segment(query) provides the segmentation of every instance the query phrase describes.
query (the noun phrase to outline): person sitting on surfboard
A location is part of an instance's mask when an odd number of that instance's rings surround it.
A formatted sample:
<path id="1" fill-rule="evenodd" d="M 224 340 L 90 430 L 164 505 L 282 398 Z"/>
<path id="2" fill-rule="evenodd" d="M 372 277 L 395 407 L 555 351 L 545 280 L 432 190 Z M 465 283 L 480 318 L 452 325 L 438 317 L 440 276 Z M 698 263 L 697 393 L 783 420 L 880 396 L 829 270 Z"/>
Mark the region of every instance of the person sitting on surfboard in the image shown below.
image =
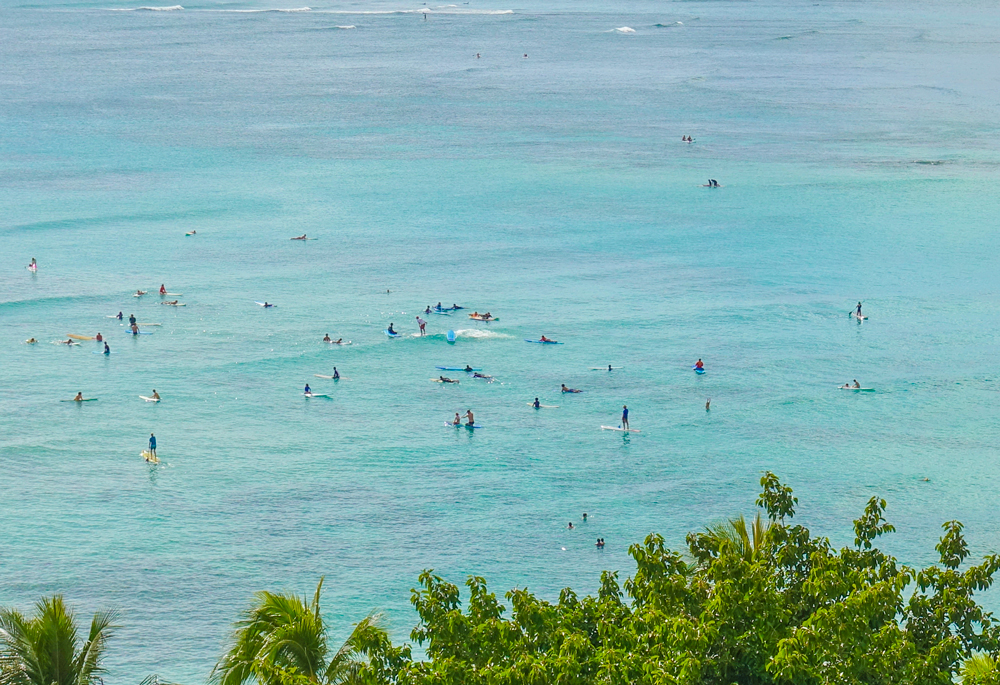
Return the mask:
<path id="1" fill-rule="evenodd" d="M 333 370 L 334 371 L 333 376 L 333 380 L 338 380 L 340 379 L 340 375 L 335 366 Z"/>
<path id="2" fill-rule="evenodd" d="M 393 323 L 390 323 L 387 330 L 390 335 L 397 335 L 396 331 L 393 328 Z"/>
<path id="3" fill-rule="evenodd" d="M 443 306 L 441 302 L 440 302 L 436 305 L 435 309 L 439 310 L 439 311 L 443 309 Z"/>
<path id="4" fill-rule="evenodd" d="M 568 388 L 565 384 L 561 384 L 561 392 L 566 393 L 579 393 L 583 391 L 581 391 L 577 389 Z"/>
<path id="5" fill-rule="evenodd" d="M 159 292 L 161 295 L 165 295 L 167 292 L 164 284 L 161 284 L 159 291 Z"/>
<path id="6" fill-rule="evenodd" d="M 136 318 L 134 314 L 130 314 L 129 318 L 129 322 L 130 326 L 136 323 Z"/>
<path id="7" fill-rule="evenodd" d="M 120 322 L 123 318 L 123 313 L 121 310 L 117 315 L 116 319 L 117 318 Z"/>
<path id="8" fill-rule="evenodd" d="M 532 404 L 533 408 L 537 409 L 541 407 L 539 399 L 537 396 Z"/>
<path id="9" fill-rule="evenodd" d="M 155 389 L 153 389 L 151 397 L 155 400 L 160 400 L 160 397 Z"/>
<path id="10" fill-rule="evenodd" d="M 323 337 L 323 342 L 330 343 L 332 343 L 332 339 L 330 338 L 329 334 L 325 334 L 324 339 Z"/>
<path id="11" fill-rule="evenodd" d="M 308 395 L 313 393 L 308 383 L 305 385 L 304 394 Z"/>
<path id="12" fill-rule="evenodd" d="M 104 350 L 103 354 L 108 355 L 111 353 L 110 349 L 106 341 L 104 344 Z"/>
<path id="13" fill-rule="evenodd" d="M 73 401 L 77 401 L 77 402 L 85 400 L 84 399 L 82 395 L 82 392 L 77 392 L 79 393 L 75 396 Z"/>
<path id="14" fill-rule="evenodd" d="M 453 425 L 457 426 L 461 424 L 461 420 L 460 415 L 459 413 L 456 413 L 453 421 L 452 424 Z"/>
<path id="15" fill-rule="evenodd" d="M 859 388 L 861 387 L 858 381 L 855 378 L 852 388 Z"/>
<path id="16" fill-rule="evenodd" d="M 475 425 L 474 424 L 474 418 L 473 413 L 471 409 L 469 409 L 464 416 L 464 417 L 468 419 L 468 421 L 466 425 L 471 426 Z"/>
<path id="17" fill-rule="evenodd" d="M 473 371 L 473 368 L 467 364 L 467 365 L 464 370 L 464 371 L 468 373 Z"/>
<path id="18" fill-rule="evenodd" d="M 703 361 L 699 358 L 695 366 L 696 369 L 704 369 L 704 365 Z"/>

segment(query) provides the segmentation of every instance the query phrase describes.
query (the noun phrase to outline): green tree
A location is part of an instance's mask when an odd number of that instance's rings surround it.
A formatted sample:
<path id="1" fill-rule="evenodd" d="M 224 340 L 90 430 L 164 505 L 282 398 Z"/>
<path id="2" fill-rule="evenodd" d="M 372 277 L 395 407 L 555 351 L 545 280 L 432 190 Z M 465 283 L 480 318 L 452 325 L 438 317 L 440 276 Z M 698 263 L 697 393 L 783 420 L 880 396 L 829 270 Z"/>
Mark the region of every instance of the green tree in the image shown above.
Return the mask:
<path id="1" fill-rule="evenodd" d="M 995 659 L 1000 652 L 1000 631 L 993 617 L 976 602 L 976 594 L 991 586 L 1000 558 L 994 554 L 962 570 L 969 553 L 959 523 L 948 522 L 937 548 L 941 564 L 916 571 L 877 548 L 876 539 L 895 530 L 884 518 L 886 501 L 873 497 L 854 524 L 854 544 L 839 550 L 793 521 L 797 502 L 790 488 L 769 472 L 761 479 L 760 512 L 748 523 L 742 516 L 688 535 L 686 555 L 668 549 L 662 537 L 654 534 L 629 549 L 637 569 L 620 587 L 616 574 L 604 572 L 598 594 L 581 598 L 564 588 L 555 604 L 536 597 L 524 588 L 507 592 L 507 607 L 488 590 L 484 579 L 470 576 L 464 610 L 459 588 L 426 570 L 411 598 L 420 619 L 410 638 L 424 647 L 426 658 L 413 661 L 407 649 L 373 634 L 361 648 L 370 660 L 357 671 L 361 682 L 378 685 L 947 685 L 963 671 L 967 685 L 997 685 Z M 980 666 L 989 658 L 992 670 Z"/>
<path id="2" fill-rule="evenodd" d="M 241 620 L 236 623 L 229 650 L 213 670 L 211 680 L 219 685 L 241 685 L 245 683 L 258 683 L 262 685 L 335 685 L 355 683 L 362 663 L 361 645 L 373 652 L 378 650 L 381 659 L 392 652 L 373 615 L 362 620 L 343 644 L 332 655 L 327 630 L 320 612 L 320 597 L 323 581 L 321 577 L 311 603 L 307 598 L 289 594 L 257 593 L 255 604 L 248 609 Z"/>
<path id="3" fill-rule="evenodd" d="M 81 644 L 74 614 L 68 610 L 61 596 L 41 599 L 35 606 L 35 615 L 29 618 L 10 608 L 0 609 L 0 685 L 89 685 L 99 682 L 99 676 L 103 671 L 100 664 L 108 640 L 114 632 L 117 615 L 114 611 L 99 612 L 93 616 L 87 638 Z"/>

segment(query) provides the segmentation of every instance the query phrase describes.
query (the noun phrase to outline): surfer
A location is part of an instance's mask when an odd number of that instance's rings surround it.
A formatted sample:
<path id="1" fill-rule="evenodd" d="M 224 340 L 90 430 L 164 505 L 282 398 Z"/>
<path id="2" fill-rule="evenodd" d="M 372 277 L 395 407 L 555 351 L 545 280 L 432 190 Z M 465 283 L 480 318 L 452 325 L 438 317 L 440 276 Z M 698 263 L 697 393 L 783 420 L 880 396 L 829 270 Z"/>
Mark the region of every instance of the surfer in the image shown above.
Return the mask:
<path id="1" fill-rule="evenodd" d="M 142 296 L 146 294 L 146 291 L 137 290 L 135 294 L 135 296 Z"/>
<path id="2" fill-rule="evenodd" d="M 103 354 L 106 355 L 110 355 L 111 351 L 109 346 L 106 341 L 105 343 L 104 341 L 104 349 Z"/>
<path id="3" fill-rule="evenodd" d="M 624 430 L 629 430 L 629 421 L 628 417 L 629 411 L 627 405 L 623 405 L 622 422 L 622 426 Z"/>
<path id="4" fill-rule="evenodd" d="M 101 333 L 99 331 L 94 339 L 99 343 L 103 342 L 103 338 Z"/>
<path id="5" fill-rule="evenodd" d="M 695 369 L 700 370 L 704 370 L 704 365 L 703 361 L 699 358 L 697 362 L 696 361 Z"/>
<path id="6" fill-rule="evenodd" d="M 602 538 L 598 538 L 596 543 L 596 547 L 599 549 L 603 549 L 605 545 L 604 539 Z"/>
<path id="7" fill-rule="evenodd" d="M 27 345 L 28 344 L 36 344 L 37 342 L 37 340 L 36 339 L 32 337 L 25 341 Z"/>
<path id="8" fill-rule="evenodd" d="M 582 519 L 585 523 L 588 519 L 588 515 L 585 511 L 582 515 Z"/>
<path id="9" fill-rule="evenodd" d="M 710 398 L 708 399 L 707 400 L 705 406 L 706 411 L 710 411 L 710 402 L 711 402 Z"/>
<path id="10" fill-rule="evenodd" d="M 82 392 L 78 392 L 73 401 L 78 402 L 84 401 L 83 397 Z"/>
<path id="11" fill-rule="evenodd" d="M 307 239 L 307 235 L 306 234 L 302 234 L 301 236 L 291 238 L 291 240 L 305 240 Z"/>
<path id="12" fill-rule="evenodd" d="M 568 524 L 568 528 L 569 530 L 573 530 L 574 528 L 574 526 L 572 522 L 569 522 Z"/>
<path id="13" fill-rule="evenodd" d="M 468 421 L 466 425 L 469 426 L 474 426 L 474 417 L 473 413 L 471 409 L 469 409 L 464 416 Z"/>
<path id="14" fill-rule="evenodd" d="M 561 387 L 561 392 L 564 393 L 578 393 L 582 392 L 581 390 L 569 388 L 564 384 L 562 384 Z"/>
<path id="15" fill-rule="evenodd" d="M 129 322 L 130 326 L 135 325 L 136 323 L 136 318 L 134 314 L 130 314 L 129 318 Z"/>
<path id="16" fill-rule="evenodd" d="M 467 373 L 473 372 L 473 368 L 467 364 L 464 370 Z"/>
<path id="17" fill-rule="evenodd" d="M 156 440 L 155 436 L 152 432 L 149 439 L 149 452 L 152 457 L 156 458 Z"/>
<path id="18" fill-rule="evenodd" d="M 167 291 L 164 284 L 161 284 L 160 288 L 159 289 L 159 294 L 162 295 L 166 295 Z"/>
<path id="19" fill-rule="evenodd" d="M 460 414 L 456 412 L 454 419 L 451 425 L 457 426 L 461 425 L 461 421 Z"/>
<path id="20" fill-rule="evenodd" d="M 308 395 L 312 394 L 312 391 L 308 383 L 305 386 L 304 391 L 304 395 Z"/>
<path id="21" fill-rule="evenodd" d="M 540 342 L 555 342 L 553 341 L 545 336 L 546 335 L 542 335 L 540 339 Z"/>
<path id="22" fill-rule="evenodd" d="M 439 376 L 439 382 L 446 383 L 459 383 L 459 381 L 454 379 L 447 378 L 442 375 L 443 376 Z"/>
<path id="23" fill-rule="evenodd" d="M 492 380 L 494 378 L 491 376 L 487 375 L 476 372 L 477 373 L 473 373 L 473 378 L 476 378 Z"/>
<path id="24" fill-rule="evenodd" d="M 426 321 L 422 319 L 418 316 L 416 316 L 416 320 L 419 326 L 420 333 L 421 337 L 425 335 L 425 331 Z"/>
<path id="25" fill-rule="evenodd" d="M 858 389 L 861 387 L 858 381 L 856 379 L 853 381 L 853 385 L 852 388 L 857 389 Z"/>
<path id="26" fill-rule="evenodd" d="M 117 318 L 120 322 L 123 318 L 123 314 L 121 310 L 117 315 L 116 319 Z"/>
<path id="27" fill-rule="evenodd" d="M 428 305 L 425 310 L 424 313 L 426 314 L 430 314 L 431 312 L 432 311 L 430 306 Z"/>
<path id="28" fill-rule="evenodd" d="M 139 334 L 139 330 L 137 324 L 133 323 L 131 325 L 131 332 L 134 336 Z"/>
<path id="29" fill-rule="evenodd" d="M 160 400 L 160 396 L 159 395 L 155 389 L 153 389 L 151 397 L 155 400 Z"/>
<path id="30" fill-rule="evenodd" d="M 612 371 L 613 369 L 612 365 L 610 363 L 608 366 L 608 371 Z"/>
<path id="31" fill-rule="evenodd" d="M 538 409 L 541 407 L 540 402 L 538 397 L 537 396 L 532 404 L 533 408 Z"/>
<path id="32" fill-rule="evenodd" d="M 161 302 L 161 304 L 166 305 L 168 305 L 177 306 L 179 302 L 178 300 L 173 300 L 175 301 L 169 301 Z"/>
<path id="33" fill-rule="evenodd" d="M 68 338 L 64 341 L 57 341 L 61 344 L 71 345 L 78 344 L 76 343 L 72 339 Z"/>
<path id="34" fill-rule="evenodd" d="M 333 380 L 338 380 L 340 379 L 340 375 L 336 367 L 334 367 L 333 372 L 334 370 L 333 376 Z"/>
<path id="35" fill-rule="evenodd" d="M 333 342 L 329 335 L 330 334 L 325 334 L 324 339 L 323 337 L 323 342 L 327 343 L 331 343 Z"/>
<path id="36" fill-rule="evenodd" d="M 398 335 L 396 331 L 395 331 L 393 327 L 393 323 L 390 323 L 387 330 L 389 334 L 393 336 Z"/>
<path id="37" fill-rule="evenodd" d="M 274 306 L 274 305 L 265 301 L 263 305 L 264 308 L 269 308 Z"/>
<path id="38" fill-rule="evenodd" d="M 29 267 L 31 269 L 36 269 L 37 267 L 37 263 L 35 258 L 33 257 L 30 262 Z"/>
<path id="39" fill-rule="evenodd" d="M 436 306 L 435 309 L 439 311 L 443 310 L 444 309 L 442 303 L 439 301 Z"/>

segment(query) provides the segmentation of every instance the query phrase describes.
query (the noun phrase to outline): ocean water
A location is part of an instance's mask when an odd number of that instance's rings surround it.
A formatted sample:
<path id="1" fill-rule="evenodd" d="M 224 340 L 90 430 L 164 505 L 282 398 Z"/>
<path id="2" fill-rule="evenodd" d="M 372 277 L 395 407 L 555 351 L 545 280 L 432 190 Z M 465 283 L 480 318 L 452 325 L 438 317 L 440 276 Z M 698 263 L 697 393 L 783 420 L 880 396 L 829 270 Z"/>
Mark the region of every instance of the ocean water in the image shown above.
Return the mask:
<path id="1" fill-rule="evenodd" d="M 884 496 L 898 531 L 885 545 L 909 564 L 932 564 L 940 522 L 961 519 L 975 555 L 998 548 L 998 325 L 1000 17 L 987 2 L 539 2 L 521 6 L 483 0 L 440 6 L 383 1 L 303 5 L 204 1 L 163 12 L 127 2 L 6 2 L 0 15 L 0 604 L 27 607 L 41 594 L 61 592 L 82 612 L 117 606 L 123 627 L 108 651 L 109 682 L 135 682 L 150 673 L 184 683 L 203 682 L 223 649 L 230 624 L 258 589 L 310 592 L 325 574 L 324 610 L 339 637 L 370 610 L 382 611 L 395 640 L 406 640 L 416 618 L 408 602 L 420 570 L 430 567 L 453 581 L 483 574 L 497 593 L 525 586 L 552 600 L 564 585 L 590 592 L 603 568 L 632 573 L 627 547 L 655 530 L 680 549 L 687 531 L 752 508 L 761 472 L 772 469 L 796 489 L 802 520 L 840 545 L 852 541 L 851 522 L 872 495 Z M 415 315 L 437 301 L 494 313 L 497 323 L 428 314 L 428 336 L 416 337 Z M 496 382 L 431 383 L 443 367 L 469 363 L 496 377 Z M 100 331 L 116 354 L 94 356 L 95 342 L 66 349 L 49 341 Z M 136 339 L 109 317 L 119 312 L 162 325 Z M 448 429 L 443 421 L 470 408 L 482 430 Z M 138 457 L 152 431 L 163 463 L 151 468 Z M 154 293 L 162 282 L 187 306 L 163 307 Z M 626 403 L 637 435 L 611 433 Z M 836 387 L 855 378 L 875 393 L 848 393 Z M 870 318 L 860 325 L 847 315 L 859 299 Z M 319 342 L 325 333 L 354 343 L 340 348 Z M 391 322 L 406 336 L 391 341 L 381 332 Z M 61 404 L 79 391 L 100 401 Z M 305 382 L 331 398 L 303 398 Z M 561 346 L 526 345 L 544 333 Z M 141 401 L 155 387 L 162 403 Z M 562 396 L 560 383 L 585 392 Z"/>

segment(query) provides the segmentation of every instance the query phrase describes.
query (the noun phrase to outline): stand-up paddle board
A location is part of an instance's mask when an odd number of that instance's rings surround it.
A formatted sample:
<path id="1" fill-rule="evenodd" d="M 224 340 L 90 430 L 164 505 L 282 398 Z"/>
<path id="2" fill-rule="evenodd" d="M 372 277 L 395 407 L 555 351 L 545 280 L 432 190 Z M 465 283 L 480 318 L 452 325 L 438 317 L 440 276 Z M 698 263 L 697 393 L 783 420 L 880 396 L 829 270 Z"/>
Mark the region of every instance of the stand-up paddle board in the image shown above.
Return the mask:
<path id="1" fill-rule="evenodd" d="M 73 399 L 65 400 L 60 400 L 60 402 L 82 402 L 97 401 L 98 398 L 86 398 L 88 399 L 77 400 Z"/>
<path id="2" fill-rule="evenodd" d="M 138 331 L 134 333 L 129 329 L 122 331 L 130 335 L 152 335 L 152 333 L 151 332 L 143 331 Z"/>
<path id="3" fill-rule="evenodd" d="M 158 403 L 161 400 L 158 398 L 156 398 L 145 396 L 140 395 L 139 397 L 145 401 L 148 402 Z"/>
<path id="4" fill-rule="evenodd" d="M 601 429 L 605 430 L 609 430 L 618 432 L 639 433 L 640 431 L 636 429 L 626 429 L 619 427 L 603 426 L 602 424 Z"/>
<path id="5" fill-rule="evenodd" d="M 466 428 L 470 430 L 479 429 L 483 427 L 482 425 L 478 425 L 458 424 L 454 424 L 449 422 L 445 422 L 444 425 L 448 427 L 457 428 Z"/>
<path id="6" fill-rule="evenodd" d="M 692 367 L 692 368 L 698 375 L 706 373 L 704 368 Z"/>
<path id="7" fill-rule="evenodd" d="M 160 460 L 151 452 L 147 450 L 143 450 L 140 454 L 147 463 L 158 464 Z"/>
<path id="8" fill-rule="evenodd" d="M 851 390 L 857 392 L 872 392 L 876 389 L 872 388 L 859 388 L 839 386 L 839 389 L 844 390 Z"/>

